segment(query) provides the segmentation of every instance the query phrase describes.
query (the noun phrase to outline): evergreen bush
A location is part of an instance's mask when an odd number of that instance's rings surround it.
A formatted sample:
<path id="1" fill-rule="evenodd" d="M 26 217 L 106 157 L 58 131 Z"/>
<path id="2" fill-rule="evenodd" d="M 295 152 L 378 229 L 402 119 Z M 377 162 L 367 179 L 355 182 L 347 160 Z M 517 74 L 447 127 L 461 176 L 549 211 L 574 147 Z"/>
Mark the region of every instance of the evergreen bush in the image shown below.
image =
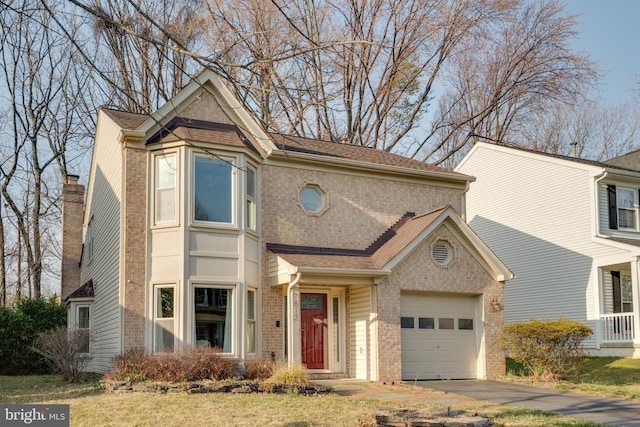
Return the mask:
<path id="1" fill-rule="evenodd" d="M 33 351 L 32 347 L 38 334 L 61 325 L 66 325 L 67 310 L 64 306 L 60 305 L 55 297 L 36 299 L 22 299 L 18 301 L 11 307 L 0 307 L 0 361 L 0 375 L 14 375 L 37 374 L 50 372 L 51 367 L 45 358 Z"/>
<path id="2" fill-rule="evenodd" d="M 580 322 L 570 320 L 565 318 L 542 321 L 534 319 L 528 322 L 517 322 L 504 325 L 501 341 L 505 345 L 509 356 L 517 362 L 522 363 L 529 371 L 534 376 L 557 379 L 565 378 L 568 374 L 576 369 L 577 364 L 584 353 L 582 347 L 582 341 L 592 334 L 592 330 L 586 325 Z"/>

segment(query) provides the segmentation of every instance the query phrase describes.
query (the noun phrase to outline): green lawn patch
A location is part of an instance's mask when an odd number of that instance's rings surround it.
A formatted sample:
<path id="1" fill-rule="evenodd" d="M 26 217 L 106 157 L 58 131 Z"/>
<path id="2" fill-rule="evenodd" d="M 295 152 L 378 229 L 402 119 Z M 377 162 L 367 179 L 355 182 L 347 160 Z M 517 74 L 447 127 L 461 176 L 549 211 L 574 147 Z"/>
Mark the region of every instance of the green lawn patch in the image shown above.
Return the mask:
<path id="1" fill-rule="evenodd" d="M 537 386 L 554 388 L 565 391 L 574 391 L 609 397 L 613 397 L 640 401 L 640 359 L 613 357 L 583 357 L 577 366 L 577 370 L 562 381 L 544 381 L 528 376 L 527 370 L 520 364 L 507 357 L 507 378 L 524 380 Z"/>

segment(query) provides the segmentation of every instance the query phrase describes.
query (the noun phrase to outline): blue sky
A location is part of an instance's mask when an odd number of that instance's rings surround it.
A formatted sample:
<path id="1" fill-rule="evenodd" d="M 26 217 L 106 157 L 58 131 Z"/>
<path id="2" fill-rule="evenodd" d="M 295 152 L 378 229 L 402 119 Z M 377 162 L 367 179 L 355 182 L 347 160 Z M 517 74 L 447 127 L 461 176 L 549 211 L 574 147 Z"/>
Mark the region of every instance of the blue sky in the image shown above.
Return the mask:
<path id="1" fill-rule="evenodd" d="M 566 0 L 566 10 L 573 15 L 577 15 L 579 36 L 575 43 L 576 50 L 588 52 L 592 59 L 598 62 L 599 67 L 604 73 L 601 89 L 603 99 L 612 105 L 630 101 L 631 97 L 630 90 L 639 88 L 640 74 L 640 0 Z"/>

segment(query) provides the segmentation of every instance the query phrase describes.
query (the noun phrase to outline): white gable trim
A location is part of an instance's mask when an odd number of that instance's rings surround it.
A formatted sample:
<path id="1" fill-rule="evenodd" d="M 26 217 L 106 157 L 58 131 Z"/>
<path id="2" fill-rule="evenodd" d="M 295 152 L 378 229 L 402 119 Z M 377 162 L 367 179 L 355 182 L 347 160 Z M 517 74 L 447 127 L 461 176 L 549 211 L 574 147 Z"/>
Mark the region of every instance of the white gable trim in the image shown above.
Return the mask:
<path id="1" fill-rule="evenodd" d="M 253 142 L 263 158 L 267 158 L 276 147 L 269 137 L 234 96 L 217 74 L 209 70 L 205 70 L 190 81 L 180 92 L 147 118 L 136 130 L 145 134 L 149 134 L 178 115 L 185 105 L 189 104 L 190 100 L 198 95 L 199 91 L 206 90 L 219 102 L 220 106 L 247 138 Z"/>

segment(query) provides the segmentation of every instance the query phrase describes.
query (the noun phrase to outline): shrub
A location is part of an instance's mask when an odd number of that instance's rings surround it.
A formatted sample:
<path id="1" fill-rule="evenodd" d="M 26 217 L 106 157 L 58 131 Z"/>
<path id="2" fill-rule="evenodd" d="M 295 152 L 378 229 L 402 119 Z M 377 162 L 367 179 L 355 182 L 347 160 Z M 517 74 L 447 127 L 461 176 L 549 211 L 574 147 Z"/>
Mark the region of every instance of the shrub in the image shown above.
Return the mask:
<path id="1" fill-rule="evenodd" d="M 274 374 L 276 367 L 276 363 L 270 359 L 256 358 L 252 358 L 245 361 L 244 375 L 246 379 L 253 379 L 262 380 L 266 379 L 270 377 Z"/>
<path id="2" fill-rule="evenodd" d="M 54 372 L 60 373 L 65 381 L 75 383 L 79 381 L 81 373 L 91 359 L 91 356 L 83 351 L 86 346 L 86 336 L 85 331 L 74 330 L 68 331 L 66 326 L 57 326 L 51 330 L 39 333 L 34 342 L 33 350 L 47 359 L 53 368 Z"/>
<path id="3" fill-rule="evenodd" d="M 132 382 L 137 382 L 149 380 L 149 370 L 150 356 L 144 349 L 134 349 L 126 351 L 123 355 L 118 356 L 114 361 L 114 369 L 106 374 L 104 378 L 116 380 L 124 380 Z"/>
<path id="4" fill-rule="evenodd" d="M 54 297 L 46 299 L 22 299 L 16 302 L 13 307 L 0 307 L 0 361 L 0 374 L 9 375 L 34 374 L 49 372 L 51 367 L 45 358 L 33 351 L 32 345 L 39 333 L 49 330 L 57 326 L 66 325 L 66 308 L 59 304 Z"/>
<path id="5" fill-rule="evenodd" d="M 267 379 L 266 382 L 291 387 L 305 387 L 309 384 L 309 379 L 304 366 L 302 365 L 294 365 L 290 367 L 283 366 L 277 369 L 272 376 Z"/>
<path id="6" fill-rule="evenodd" d="M 206 380 L 220 380 L 232 378 L 238 375 L 239 365 L 237 359 L 221 356 L 221 349 L 196 347 L 187 349 L 172 353 L 152 355 L 141 349 L 131 350 L 116 358 L 114 365 L 114 370 L 105 375 L 105 379 L 124 380 L 134 382 L 147 381 L 145 380 L 176 382 Z"/>
<path id="7" fill-rule="evenodd" d="M 504 325 L 501 341 L 505 346 L 511 358 L 525 366 L 533 376 L 539 376 L 556 379 L 564 378 L 575 369 L 581 356 L 584 356 L 582 345 L 583 340 L 592 334 L 592 330 L 582 323 L 562 318 L 557 320 L 542 321 L 534 319 L 528 322 L 518 322 Z"/>

